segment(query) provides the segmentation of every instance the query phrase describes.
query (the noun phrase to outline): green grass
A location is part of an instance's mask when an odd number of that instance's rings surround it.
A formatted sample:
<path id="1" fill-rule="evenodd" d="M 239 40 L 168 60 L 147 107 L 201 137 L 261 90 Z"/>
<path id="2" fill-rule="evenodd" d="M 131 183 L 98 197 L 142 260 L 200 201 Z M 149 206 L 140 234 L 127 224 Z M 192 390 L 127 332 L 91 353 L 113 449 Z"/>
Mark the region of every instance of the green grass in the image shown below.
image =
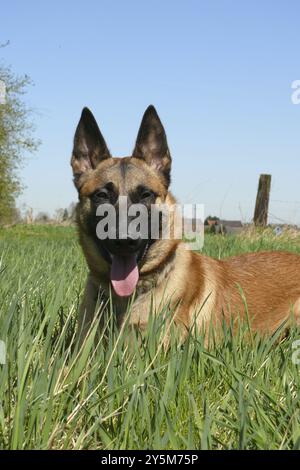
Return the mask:
<path id="1" fill-rule="evenodd" d="M 278 344 L 275 338 L 267 340 L 254 337 L 252 345 L 244 340 L 242 329 L 234 339 L 229 331 L 225 332 L 224 342 L 206 352 L 201 337 L 191 338 L 181 347 L 173 344 L 168 352 L 163 351 L 157 331 L 161 329 L 159 320 L 153 322 L 152 331 L 139 346 L 135 343 L 129 351 L 124 342 L 125 337 L 110 326 L 107 345 L 100 341 L 95 347 L 95 324 L 83 349 L 79 351 L 70 348 L 78 308 L 86 276 L 86 266 L 73 228 L 45 226 L 18 226 L 0 230 L 0 339 L 5 341 L 7 350 L 6 364 L 0 366 L 0 448 L 5 449 L 83 449 L 300 449 L 300 367 L 292 362 L 293 342 L 299 338 L 299 331 L 294 330 L 288 338 Z M 276 237 L 269 230 L 261 233 L 251 233 L 235 238 L 216 236 L 206 236 L 204 252 L 217 258 L 262 249 L 284 249 L 300 252 L 300 238 L 292 234 Z"/>

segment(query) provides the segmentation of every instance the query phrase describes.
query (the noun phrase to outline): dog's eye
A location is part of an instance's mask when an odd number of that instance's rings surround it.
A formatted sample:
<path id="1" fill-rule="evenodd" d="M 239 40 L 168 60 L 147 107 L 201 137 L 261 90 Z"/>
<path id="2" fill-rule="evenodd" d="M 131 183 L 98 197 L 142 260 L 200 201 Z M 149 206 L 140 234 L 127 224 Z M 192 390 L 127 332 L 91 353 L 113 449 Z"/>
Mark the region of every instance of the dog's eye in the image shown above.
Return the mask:
<path id="1" fill-rule="evenodd" d="M 140 195 L 140 199 L 142 200 L 146 200 L 154 196 L 154 194 L 151 190 L 145 189 L 146 190 L 142 190 Z"/>
<path id="2" fill-rule="evenodd" d="M 92 199 L 93 201 L 98 203 L 100 202 L 104 202 L 108 201 L 109 197 L 108 191 L 104 189 L 103 190 L 99 190 L 93 193 L 92 195 Z"/>

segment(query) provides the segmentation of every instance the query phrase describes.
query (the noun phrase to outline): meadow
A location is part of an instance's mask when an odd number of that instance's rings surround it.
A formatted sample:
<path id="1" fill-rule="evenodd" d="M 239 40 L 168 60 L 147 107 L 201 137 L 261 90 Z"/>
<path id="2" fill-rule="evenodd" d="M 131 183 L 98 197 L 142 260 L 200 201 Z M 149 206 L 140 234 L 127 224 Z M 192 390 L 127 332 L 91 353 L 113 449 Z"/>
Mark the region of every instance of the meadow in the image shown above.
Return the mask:
<path id="1" fill-rule="evenodd" d="M 269 339 L 252 336 L 250 342 L 246 326 L 241 327 L 237 336 L 233 337 L 230 328 L 224 331 L 224 341 L 209 350 L 205 350 L 202 336 L 190 337 L 181 348 L 174 341 L 168 351 L 163 350 L 160 339 L 162 311 L 159 319 L 153 319 L 148 336 L 128 350 L 123 336 L 109 323 L 107 341 L 95 341 L 97 322 L 92 327 L 87 341 L 81 349 L 72 346 L 76 324 L 76 316 L 84 286 L 87 270 L 73 227 L 21 225 L 0 230 L 0 339 L 6 344 L 6 364 L 0 364 L 0 449 L 300 449 L 300 367 L 292 359 L 296 340 L 300 339 L 300 331 L 294 328 L 284 340 L 279 339 L 279 334 Z M 296 233 L 287 233 L 277 236 L 271 230 L 251 231 L 236 237 L 224 237 L 220 235 L 206 235 L 203 253 L 219 258 L 250 251 L 284 249 L 300 253 L 300 236 Z"/>

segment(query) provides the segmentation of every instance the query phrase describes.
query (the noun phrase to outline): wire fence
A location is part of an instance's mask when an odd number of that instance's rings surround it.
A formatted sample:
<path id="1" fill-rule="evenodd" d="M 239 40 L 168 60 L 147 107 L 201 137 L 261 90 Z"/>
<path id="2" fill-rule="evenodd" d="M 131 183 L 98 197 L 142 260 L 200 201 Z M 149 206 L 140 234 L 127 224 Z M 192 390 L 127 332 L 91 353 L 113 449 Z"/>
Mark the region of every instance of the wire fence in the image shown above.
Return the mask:
<path id="1" fill-rule="evenodd" d="M 294 225 L 300 226 L 300 201 L 296 200 L 292 201 L 277 199 L 271 199 L 270 201 L 269 218 L 270 222 L 281 224 L 289 225 L 296 226 Z"/>

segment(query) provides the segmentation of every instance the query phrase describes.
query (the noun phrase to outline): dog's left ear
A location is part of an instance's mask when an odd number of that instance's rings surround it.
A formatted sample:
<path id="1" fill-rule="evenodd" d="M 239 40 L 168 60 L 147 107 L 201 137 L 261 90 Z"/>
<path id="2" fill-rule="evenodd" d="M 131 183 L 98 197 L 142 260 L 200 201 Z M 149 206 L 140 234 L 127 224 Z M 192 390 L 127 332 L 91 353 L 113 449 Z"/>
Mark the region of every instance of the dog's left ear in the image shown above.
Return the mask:
<path id="1" fill-rule="evenodd" d="M 161 173 L 166 181 L 168 187 L 170 183 L 171 157 L 167 142 L 166 133 L 154 106 L 150 105 L 146 110 L 142 119 L 135 146 L 132 156 L 138 158 L 145 160 L 146 163 Z"/>
<path id="2" fill-rule="evenodd" d="M 81 175 L 88 170 L 96 168 L 100 161 L 112 157 L 108 149 L 105 141 L 100 131 L 96 121 L 92 113 L 88 108 L 84 108 L 74 136 L 74 143 L 71 164 L 73 171 L 75 185 L 78 186 L 78 181 Z"/>

